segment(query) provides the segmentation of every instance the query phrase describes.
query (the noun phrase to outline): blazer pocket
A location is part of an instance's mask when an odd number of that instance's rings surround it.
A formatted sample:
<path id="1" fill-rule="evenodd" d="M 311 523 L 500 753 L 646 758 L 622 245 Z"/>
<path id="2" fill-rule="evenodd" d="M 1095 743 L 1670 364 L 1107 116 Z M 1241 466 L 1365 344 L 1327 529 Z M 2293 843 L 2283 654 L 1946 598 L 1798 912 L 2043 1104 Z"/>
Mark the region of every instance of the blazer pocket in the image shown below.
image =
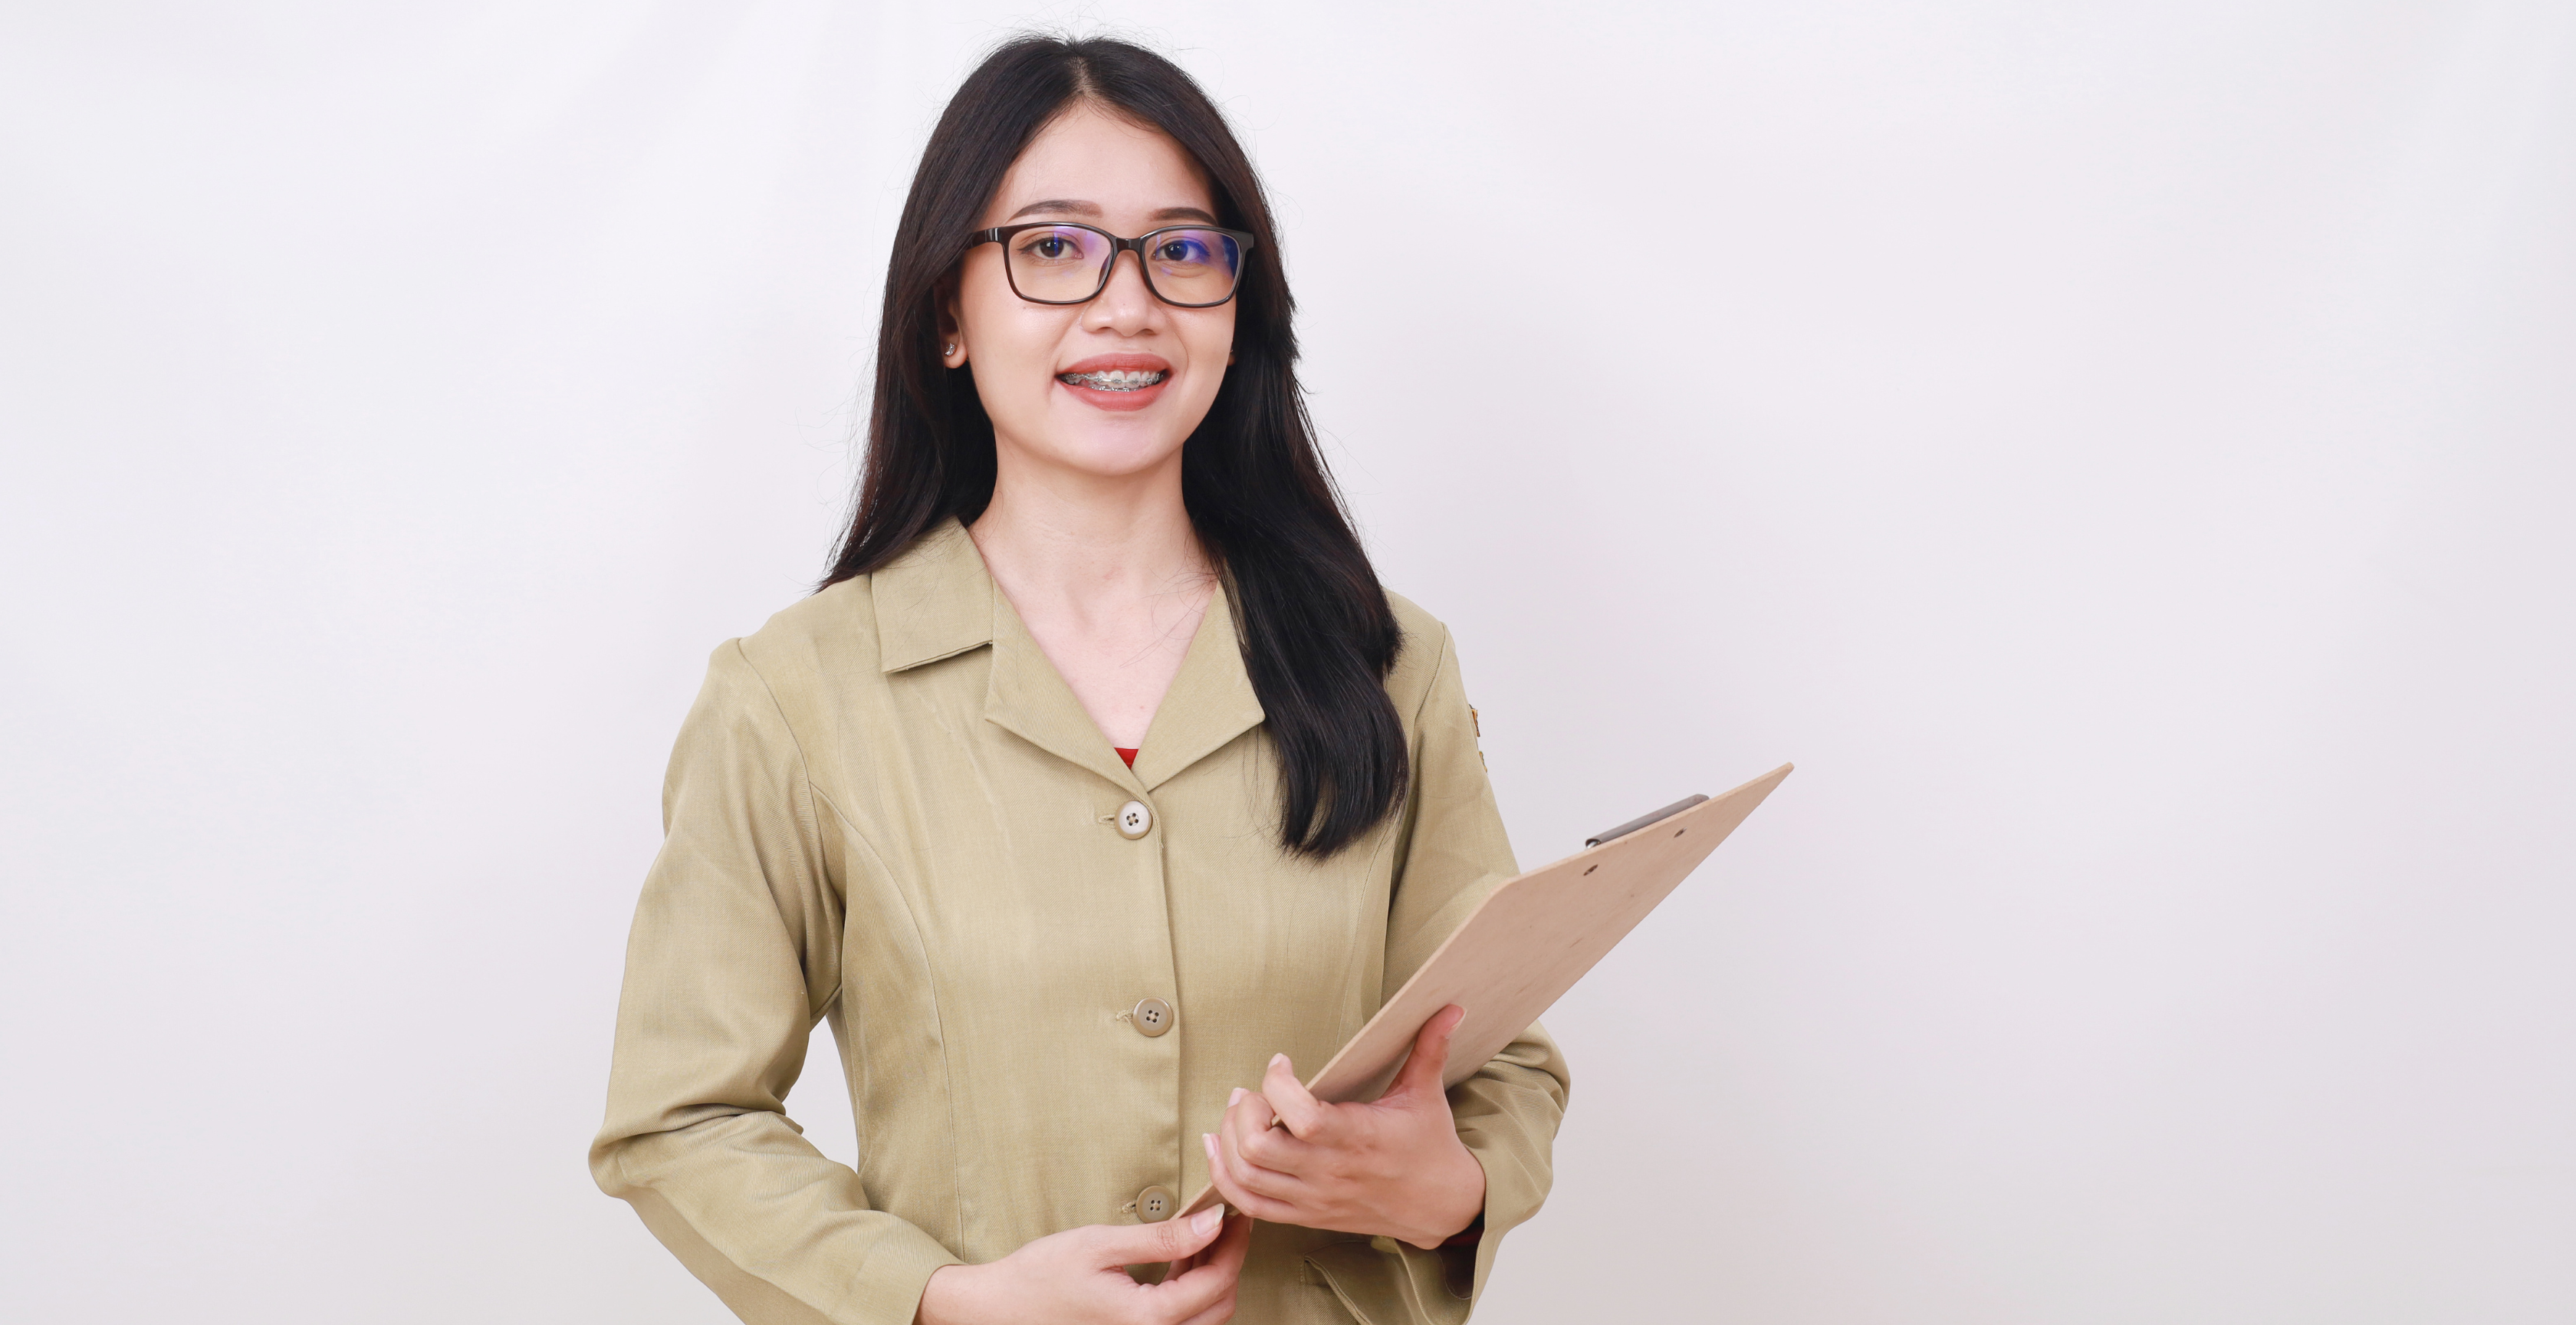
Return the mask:
<path id="1" fill-rule="evenodd" d="M 1463 1325 L 1473 1303 L 1448 1291 L 1444 1263 L 1440 1254 L 1407 1247 L 1384 1238 L 1331 1243 L 1314 1249 L 1305 1260 L 1306 1272 L 1322 1281 L 1358 1325 Z"/>

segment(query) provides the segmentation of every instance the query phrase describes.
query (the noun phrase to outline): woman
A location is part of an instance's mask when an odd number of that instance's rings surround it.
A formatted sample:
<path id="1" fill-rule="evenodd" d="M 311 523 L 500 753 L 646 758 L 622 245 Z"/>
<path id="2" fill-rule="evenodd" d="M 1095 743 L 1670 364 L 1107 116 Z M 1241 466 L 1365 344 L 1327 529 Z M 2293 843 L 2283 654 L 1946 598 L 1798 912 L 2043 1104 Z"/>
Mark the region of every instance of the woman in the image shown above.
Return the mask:
<path id="1" fill-rule="evenodd" d="M 716 652 L 665 783 L 666 843 L 646 881 L 631 940 L 606 1124 L 592 1151 L 593 1172 L 746 1321 L 1426 1322 L 1463 1320 L 1503 1233 L 1539 1207 L 1567 1084 L 1560 1057 L 1537 1027 L 1452 1091 L 1437 1080 L 1455 1010 L 1431 1019 L 1398 1086 L 1374 1104 L 1321 1105 L 1299 1086 L 1495 885 L 1515 873 L 1444 628 L 1380 586 L 1330 487 L 1302 410 L 1284 271 L 1261 187 L 1217 109 L 1175 65 L 1123 42 L 1020 39 L 995 52 L 963 85 L 932 135 L 902 216 L 886 288 L 870 443 L 854 519 L 823 590 Z M 782 1111 L 816 1019 L 832 1020 L 860 1134 L 856 1172 L 823 1158 Z M 1237 1216 L 1167 1217 L 1212 1178 Z"/>

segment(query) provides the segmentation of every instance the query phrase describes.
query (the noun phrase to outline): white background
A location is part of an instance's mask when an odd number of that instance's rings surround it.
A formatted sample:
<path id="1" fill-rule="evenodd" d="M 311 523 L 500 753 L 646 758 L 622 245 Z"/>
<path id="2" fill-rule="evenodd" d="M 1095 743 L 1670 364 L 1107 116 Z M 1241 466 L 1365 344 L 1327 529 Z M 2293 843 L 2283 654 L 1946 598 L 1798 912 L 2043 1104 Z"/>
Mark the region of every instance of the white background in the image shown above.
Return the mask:
<path id="1" fill-rule="evenodd" d="M 795 599 L 818 573 L 841 507 L 888 237 L 922 137 L 978 50 L 1027 20 L 1112 23 L 1174 52 L 1237 118 L 1278 198 L 1320 424 L 1386 580 L 1454 625 L 1515 842 L 1533 864 L 1646 807 L 1796 759 L 1801 770 L 1704 872 L 1550 1016 L 1577 1074 L 1550 1208 L 1508 1243 L 1483 1319 L 1504 1322 L 2563 1322 L 2576 1316 L 2576 520 L 2576 5 L 2356 0 L 1230 7 L 772 3 L 16 4 L 0 11 L 0 869 L 0 1315 L 14 1321 L 716 1322 L 723 1312 L 589 1176 L 626 921 L 655 840 L 661 763 L 711 647 Z M 824 1086 L 793 1101 L 827 1150 L 850 1152 L 846 1106 Z"/>

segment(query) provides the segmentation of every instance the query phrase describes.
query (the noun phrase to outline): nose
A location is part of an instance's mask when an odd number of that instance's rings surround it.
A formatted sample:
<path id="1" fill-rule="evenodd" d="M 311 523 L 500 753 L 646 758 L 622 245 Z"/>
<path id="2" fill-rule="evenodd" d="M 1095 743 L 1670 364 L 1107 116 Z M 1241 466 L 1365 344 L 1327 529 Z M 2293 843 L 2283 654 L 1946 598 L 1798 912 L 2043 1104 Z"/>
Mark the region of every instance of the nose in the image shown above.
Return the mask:
<path id="1" fill-rule="evenodd" d="M 1114 255 L 1108 284 L 1086 309 L 1085 323 L 1090 329 L 1108 331 L 1122 336 L 1135 334 L 1160 317 L 1158 303 L 1145 281 L 1141 256 L 1130 250 L 1122 250 Z"/>

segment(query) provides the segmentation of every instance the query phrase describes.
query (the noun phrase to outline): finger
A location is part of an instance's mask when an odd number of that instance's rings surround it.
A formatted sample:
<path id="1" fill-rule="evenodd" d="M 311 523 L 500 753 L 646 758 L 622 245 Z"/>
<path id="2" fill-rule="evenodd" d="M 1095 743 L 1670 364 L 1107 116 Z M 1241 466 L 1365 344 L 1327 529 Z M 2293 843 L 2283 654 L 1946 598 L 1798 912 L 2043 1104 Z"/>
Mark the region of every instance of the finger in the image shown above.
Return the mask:
<path id="1" fill-rule="evenodd" d="M 1189 1219 L 1169 1219 L 1159 1223 L 1130 1226 L 1098 1226 L 1089 1249 L 1101 1268 L 1143 1265 L 1187 1259 L 1215 1240 L 1221 1231 L 1222 1211 L 1213 1208 Z"/>
<path id="2" fill-rule="evenodd" d="M 1230 1290 L 1208 1308 L 1180 1323 L 1180 1325 L 1221 1325 L 1233 1319 L 1237 1303 L 1235 1290 Z"/>
<path id="3" fill-rule="evenodd" d="M 1274 1131 L 1275 1115 L 1265 1097 L 1255 1092 L 1238 1089 L 1218 1131 L 1219 1142 L 1234 1154 L 1242 1154 L 1245 1143 L 1257 1136 Z"/>
<path id="4" fill-rule="evenodd" d="M 1446 1006 L 1423 1023 L 1408 1058 L 1387 1093 L 1419 1092 L 1440 1093 L 1446 1088 L 1443 1076 L 1448 1058 L 1451 1039 L 1464 1016 L 1464 1008 L 1454 1003 Z"/>
<path id="5" fill-rule="evenodd" d="M 1205 1263 L 1224 1268 L 1230 1273 L 1238 1271 L 1247 1258 L 1254 1220 L 1251 1216 L 1229 1211 L 1226 1227 L 1204 1255 Z"/>
<path id="6" fill-rule="evenodd" d="M 1253 1220 L 1249 1216 L 1237 1215 L 1228 1219 L 1225 1231 L 1201 1258 L 1200 1273 L 1222 1275 L 1225 1281 L 1225 1290 L 1216 1301 L 1200 1312 L 1187 1318 L 1182 1325 L 1216 1325 L 1231 1318 L 1235 1304 L 1241 1268 L 1248 1252 Z"/>
<path id="7" fill-rule="evenodd" d="M 1229 1205 L 1251 1217 L 1286 1223 L 1294 1223 L 1299 1212 L 1294 1205 L 1280 1199 L 1249 1192 L 1237 1178 L 1234 1164 L 1227 1156 L 1223 1147 L 1214 1137 L 1203 1135 L 1203 1144 L 1209 1159 L 1211 1181 Z"/>
<path id="8" fill-rule="evenodd" d="M 1209 1246 L 1188 1260 L 1184 1273 L 1207 1269 L 1213 1267 L 1229 1275 L 1236 1273 L 1244 1260 L 1253 1221 L 1252 1216 L 1227 1209 L 1222 1211 L 1225 1221 L 1222 1232 Z M 1167 1283 L 1178 1279 L 1177 1273 Z"/>
<path id="9" fill-rule="evenodd" d="M 1308 1185 L 1298 1176 L 1267 1169 L 1245 1157 L 1233 1138 L 1219 1137 L 1216 1144 L 1235 1183 L 1251 1195 L 1292 1203 L 1300 1201 Z"/>
<path id="10" fill-rule="evenodd" d="M 1269 1100 L 1259 1092 L 1236 1088 L 1232 1094 L 1226 1116 L 1230 1123 L 1239 1121 L 1246 1130 L 1255 1131 L 1269 1128 L 1276 1118 L 1276 1112 Z"/>
<path id="11" fill-rule="evenodd" d="M 1185 1258 L 1168 1264 L 1163 1280 L 1168 1282 L 1192 1270 L 1210 1263 L 1226 1244 L 1226 1238 L 1233 1232 L 1234 1222 L 1249 1223 L 1249 1217 L 1237 1214 L 1220 1203 L 1214 1207 L 1222 1217 L 1232 1221 L 1224 1225 L 1217 1239 L 1208 1246 Z"/>
<path id="12" fill-rule="evenodd" d="M 1329 1118 L 1329 1107 L 1316 1099 L 1296 1077 L 1293 1064 L 1286 1054 L 1278 1054 L 1273 1057 L 1264 1076 L 1261 1095 L 1291 1133 L 1302 1139 L 1313 1140 L 1325 1129 Z"/>
<path id="13" fill-rule="evenodd" d="M 1293 1213 L 1299 1185 L 1294 1179 L 1261 1169 L 1239 1156 L 1225 1136 L 1212 1137 L 1211 1179 L 1231 1186 L 1234 1202 L 1259 1217 L 1284 1222 L 1295 1222 L 1285 1217 Z M 1225 1192 L 1228 1186 L 1220 1186 L 1220 1192 Z"/>
<path id="14" fill-rule="evenodd" d="M 1169 1282 L 1176 1279 L 1191 1269 L 1205 1262 L 1208 1255 L 1207 1249 L 1203 1249 L 1186 1257 L 1166 1263 L 1164 1270 L 1159 1282 Z"/>
<path id="15" fill-rule="evenodd" d="M 1228 1294 L 1199 1314 L 1190 1317 L 1179 1325 L 1223 1325 L 1233 1319 L 1237 1301 L 1233 1292 Z"/>
<path id="16" fill-rule="evenodd" d="M 1314 1172 L 1321 1147 L 1316 1143 L 1302 1140 L 1284 1127 L 1265 1127 L 1246 1129 L 1232 1135 L 1236 1152 L 1247 1163 L 1260 1169 L 1303 1180 Z"/>
<path id="17" fill-rule="evenodd" d="M 1234 1277 L 1202 1267 L 1187 1274 L 1144 1288 L 1143 1294 L 1147 1308 L 1142 1318 L 1151 1321 L 1179 1321 L 1199 1318 L 1211 1308 L 1231 1299 L 1237 1285 Z"/>
<path id="18" fill-rule="evenodd" d="M 1259 1111 L 1252 1111 L 1216 1135 L 1216 1149 L 1226 1154 L 1226 1163 L 1234 1172 L 1234 1180 L 1258 1196 L 1270 1196 L 1281 1201 L 1296 1201 L 1304 1181 L 1294 1173 L 1282 1173 L 1274 1168 L 1266 1168 L 1243 1148 L 1263 1137 L 1290 1137 L 1274 1127 L 1261 1127 Z M 1247 1106 L 1261 1096 L 1248 1096 Z"/>
<path id="19" fill-rule="evenodd" d="M 1184 1277 L 1151 1288 L 1157 1318 L 1193 1322 L 1218 1322 L 1230 1317 L 1239 1282 L 1239 1274 L 1250 1235 L 1250 1218 L 1228 1218 L 1223 1235 L 1211 1246 L 1207 1260 Z"/>

